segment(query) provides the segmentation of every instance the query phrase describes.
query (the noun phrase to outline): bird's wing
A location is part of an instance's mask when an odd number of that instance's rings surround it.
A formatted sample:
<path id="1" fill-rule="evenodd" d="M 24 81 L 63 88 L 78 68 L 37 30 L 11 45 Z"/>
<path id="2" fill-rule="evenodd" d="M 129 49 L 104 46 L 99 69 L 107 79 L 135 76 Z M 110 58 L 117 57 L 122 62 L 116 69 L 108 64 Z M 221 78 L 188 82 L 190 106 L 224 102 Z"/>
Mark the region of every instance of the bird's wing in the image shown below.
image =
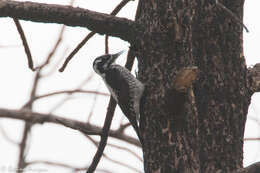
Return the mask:
<path id="1" fill-rule="evenodd" d="M 126 70 L 125 68 L 118 65 L 113 65 L 113 67 L 109 69 L 106 73 L 105 80 L 107 84 L 108 85 L 112 88 L 113 88 L 115 93 L 117 96 L 118 103 L 120 108 L 134 128 L 140 140 L 141 140 L 141 138 L 136 118 L 137 117 L 134 102 L 133 104 L 134 99 L 136 99 L 135 95 L 135 91 L 134 87 L 139 87 L 134 85 L 136 85 L 136 81 L 137 79 L 132 75 L 130 71 Z"/>
<path id="2" fill-rule="evenodd" d="M 129 81 L 133 80 L 134 76 L 128 71 L 127 71 L 122 67 L 118 65 L 113 65 L 113 67 L 106 71 L 105 82 L 106 80 L 107 85 L 111 87 L 115 93 L 117 97 L 116 99 L 117 99 L 120 104 L 121 105 L 119 105 L 123 112 L 124 114 L 128 113 L 130 112 L 125 112 L 126 110 L 125 106 L 130 106 L 127 104 L 129 104 L 131 96 L 130 89 L 130 85 Z"/>

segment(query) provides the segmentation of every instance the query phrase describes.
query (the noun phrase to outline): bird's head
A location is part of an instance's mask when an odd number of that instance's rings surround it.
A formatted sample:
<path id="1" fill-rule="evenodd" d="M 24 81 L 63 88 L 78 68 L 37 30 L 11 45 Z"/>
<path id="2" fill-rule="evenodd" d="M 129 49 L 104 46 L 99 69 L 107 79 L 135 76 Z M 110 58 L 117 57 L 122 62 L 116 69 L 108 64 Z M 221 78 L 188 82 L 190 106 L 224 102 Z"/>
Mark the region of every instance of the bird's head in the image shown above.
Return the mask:
<path id="1" fill-rule="evenodd" d="M 121 51 L 115 54 L 107 54 L 100 56 L 95 59 L 93 63 L 93 67 L 94 71 L 100 75 L 104 74 L 105 71 L 109 68 L 111 64 L 113 64 L 118 57 L 124 52 L 124 51 L 125 50 Z"/>

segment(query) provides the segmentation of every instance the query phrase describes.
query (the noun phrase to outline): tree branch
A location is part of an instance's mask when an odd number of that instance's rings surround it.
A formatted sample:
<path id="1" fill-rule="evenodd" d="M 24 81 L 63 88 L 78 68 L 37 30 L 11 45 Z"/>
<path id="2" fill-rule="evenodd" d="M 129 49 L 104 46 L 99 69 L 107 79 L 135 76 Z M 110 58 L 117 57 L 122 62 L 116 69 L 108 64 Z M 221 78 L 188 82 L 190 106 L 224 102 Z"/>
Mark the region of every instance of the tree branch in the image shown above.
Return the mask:
<path id="1" fill-rule="evenodd" d="M 260 171 L 260 162 L 257 162 L 245 168 L 242 168 L 232 172 L 233 173 L 259 173 Z"/>
<path id="2" fill-rule="evenodd" d="M 140 173 L 142 173 L 142 172 L 135 168 L 123 162 L 113 159 L 106 154 L 104 153 L 102 153 L 102 156 L 106 159 L 115 164 L 117 164 L 121 166 L 125 167 L 132 170 L 133 171 Z M 97 148 L 98 146 L 99 145 L 97 141 L 93 139 L 89 136 L 86 136 Z M 110 145 L 109 143 L 108 145 Z"/>
<path id="3" fill-rule="evenodd" d="M 252 94 L 256 92 L 260 92 L 260 63 L 256 64 L 252 67 L 248 68 L 249 86 L 249 88 Z"/>
<path id="4" fill-rule="evenodd" d="M 44 63 L 38 67 L 36 67 L 36 69 L 40 69 L 46 66 L 50 63 L 51 59 L 52 58 L 53 58 L 55 54 L 57 51 L 57 50 L 61 43 L 63 39 L 64 33 L 66 27 L 63 25 L 61 28 L 58 38 L 54 46 L 50 52 L 49 53 L 49 54 L 46 59 Z"/>
<path id="5" fill-rule="evenodd" d="M 111 36 L 118 37 L 126 41 L 131 42 L 135 41 L 138 36 L 141 30 L 141 26 L 133 21 L 129 20 L 125 18 L 121 18 L 106 14 L 92 11 L 80 8 L 75 8 L 68 6 L 49 4 L 29 2 L 8 1 L 4 0 L 0 0 L 0 17 L 9 17 L 26 20 L 37 22 L 50 23 L 55 23 L 64 24 L 70 26 L 76 26 L 85 27 L 100 34 L 106 34 Z"/>
<path id="6" fill-rule="evenodd" d="M 13 20 L 16 26 L 18 32 L 19 32 L 24 48 L 25 52 L 27 56 L 28 62 L 28 66 L 32 71 L 36 70 L 34 68 L 31 52 L 29 46 L 27 42 L 27 40 L 22 27 L 18 19 L 14 18 L 13 19 Z M 0 3 L 1 5 L 1 1 Z"/>
<path id="7" fill-rule="evenodd" d="M 253 137 L 249 138 L 251 137 L 247 138 L 244 138 L 244 141 L 260 141 L 260 138 L 259 137 L 251 138 Z"/>
<path id="8" fill-rule="evenodd" d="M 86 42 L 96 34 L 97 33 L 93 31 L 89 33 L 77 46 L 69 55 L 66 59 L 64 63 L 60 69 L 58 70 L 61 72 L 63 72 L 64 71 L 66 67 L 69 62 L 74 56 L 86 43 Z M 115 8 L 115 9 L 109 14 L 114 16 L 131 0 L 122 0 Z M 106 41 L 108 37 L 106 34 Z"/>
<path id="9" fill-rule="evenodd" d="M 108 111 L 107 112 L 105 121 L 102 129 L 102 133 L 101 140 L 98 146 L 98 148 L 91 164 L 86 172 L 87 173 L 91 173 L 95 172 L 97 166 L 103 154 L 105 147 L 107 143 L 108 135 L 114 114 L 117 102 L 116 104 L 116 102 L 111 96 L 108 107 Z"/>
<path id="10" fill-rule="evenodd" d="M 80 131 L 86 134 L 93 133 L 91 134 L 102 135 L 102 128 L 96 126 L 89 123 L 79 122 L 81 121 L 74 120 L 51 114 L 46 114 L 34 112 L 32 112 L 24 110 L 17 110 L 1 109 L 0 107 L 0 118 L 7 118 L 23 120 L 34 124 L 51 123 L 53 123 L 63 125 L 72 129 Z M 110 130 L 109 135 L 110 136 L 129 143 L 139 147 L 141 146 L 139 141 L 136 139 L 130 136 L 124 134 L 116 130 Z"/>
<path id="11" fill-rule="evenodd" d="M 36 96 L 28 101 L 23 107 L 25 107 L 32 103 L 33 102 L 39 99 L 46 98 L 46 97 L 55 96 L 61 94 L 68 94 L 83 93 L 92 94 L 104 96 L 110 96 L 109 94 L 96 91 L 86 90 L 79 89 L 76 89 L 72 90 L 63 90 L 49 93 L 41 95 Z"/>

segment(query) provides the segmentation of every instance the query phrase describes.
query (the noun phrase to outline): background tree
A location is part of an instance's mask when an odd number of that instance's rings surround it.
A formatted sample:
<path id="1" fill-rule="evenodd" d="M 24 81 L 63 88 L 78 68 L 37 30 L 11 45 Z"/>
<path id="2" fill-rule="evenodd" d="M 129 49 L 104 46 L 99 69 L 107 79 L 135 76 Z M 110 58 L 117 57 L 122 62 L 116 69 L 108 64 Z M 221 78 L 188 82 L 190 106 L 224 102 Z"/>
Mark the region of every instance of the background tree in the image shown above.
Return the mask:
<path id="1" fill-rule="evenodd" d="M 93 92 L 79 89 L 64 91 L 42 95 L 36 95 L 38 82 L 42 76 L 42 70 L 49 64 L 56 46 L 46 59 L 43 64 L 35 68 L 18 19 L 49 23 L 58 23 L 73 26 L 85 27 L 97 33 L 117 37 L 130 43 L 126 67 L 131 69 L 134 57 L 138 58 L 138 77 L 146 86 L 145 93 L 142 101 L 140 127 L 144 141 L 142 148 L 144 155 L 144 172 L 159 172 L 163 173 L 174 172 L 192 173 L 203 172 L 259 172 L 259 163 L 242 170 L 244 130 L 247 112 L 252 94 L 259 91 L 259 65 L 247 69 L 244 58 L 242 33 L 243 1 L 199 1 L 191 0 L 179 1 L 167 0 L 163 2 L 151 0 L 139 2 L 135 21 L 112 16 L 118 11 L 113 11 L 110 15 L 68 6 L 51 5 L 28 2 L 0 1 L 0 17 L 12 17 L 22 38 L 27 55 L 30 69 L 37 70 L 30 99 L 21 110 L 14 110 L 0 109 L 0 116 L 25 120 L 26 123 L 21 144 L 18 168 L 24 168 L 29 164 L 33 164 L 24 159 L 27 137 L 32 125 L 36 123 L 51 122 L 57 123 L 80 131 L 86 135 L 100 135 L 101 139 L 97 152 L 87 172 L 94 172 L 105 147 L 108 135 L 128 142 L 140 146 L 137 140 L 125 135 L 122 131 L 129 125 L 122 125 L 116 130 L 109 132 L 115 108 L 115 103 L 111 98 L 105 121 L 102 130 L 90 123 L 86 124 L 81 122 L 48 114 L 42 114 L 33 111 L 33 102 L 37 99 L 56 94 L 80 92 L 89 93 Z M 60 71 L 64 70 L 69 61 L 77 51 L 94 33 L 90 33 L 66 60 Z M 120 9 L 127 1 L 123 1 L 115 10 Z M 76 168 L 73 170 L 81 170 L 87 168 Z M 107 94 L 94 92 L 97 94 L 105 95 Z M 105 50 L 108 52 L 108 45 Z"/>

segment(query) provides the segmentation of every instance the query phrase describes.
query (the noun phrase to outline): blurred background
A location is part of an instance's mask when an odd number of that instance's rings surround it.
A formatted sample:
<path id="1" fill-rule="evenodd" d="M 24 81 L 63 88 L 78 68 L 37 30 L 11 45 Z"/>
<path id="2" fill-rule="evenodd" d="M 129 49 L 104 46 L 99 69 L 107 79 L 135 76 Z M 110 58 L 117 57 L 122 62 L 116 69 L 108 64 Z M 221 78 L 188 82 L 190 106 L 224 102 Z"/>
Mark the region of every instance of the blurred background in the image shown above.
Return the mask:
<path id="1" fill-rule="evenodd" d="M 58 71 L 67 56 L 90 31 L 84 28 L 76 27 L 67 27 L 57 24 L 48 24 L 20 21 L 25 33 L 32 55 L 35 66 L 42 66 L 40 72 L 33 72 L 28 68 L 26 55 L 18 32 L 12 18 L 0 18 L 0 104 L 0 108 L 15 110 L 22 109 L 32 102 L 31 109 L 36 112 L 51 114 L 84 122 L 88 122 L 94 125 L 102 127 L 104 121 L 109 99 L 109 93 L 101 79 L 92 69 L 92 63 L 95 58 L 105 53 L 105 37 L 96 33 L 74 57 L 62 73 Z M 96 151 L 96 146 L 99 141 L 99 136 L 87 137 L 80 132 L 62 126 L 49 123 L 41 125 L 34 125 L 28 134 L 24 153 L 26 162 L 28 163 L 27 172 L 80 172 L 90 164 Z M 109 138 L 105 153 L 98 167 L 98 172 L 143 172 L 142 152 L 139 147 L 117 139 Z M 20 143 L 24 137 L 25 122 L 18 120 L 0 118 L 0 172 L 15 172 L 19 161 Z M 257 92 L 252 98 L 246 126 L 244 148 L 244 167 L 260 160 L 260 96 Z M 244 23 L 249 29 L 249 33 L 244 32 L 244 53 L 248 67 L 260 62 L 259 56 L 260 24 L 257 20 L 259 13 L 260 2 L 250 0 L 245 2 L 244 17 Z M 105 13 L 109 13 L 122 1 L 118 0 L 77 0 L 73 1 L 67 0 L 35 0 L 34 2 L 61 4 L 74 6 Z M 123 50 L 128 50 L 128 43 L 116 38 L 109 37 L 109 52 L 114 53 Z M 138 1 L 130 1 L 116 16 L 134 19 L 136 8 Z M 112 125 L 113 131 L 128 123 L 118 107 Z M 130 127 L 125 129 L 125 134 L 136 138 L 135 131 Z M 125 52 L 116 62 L 124 66 L 127 56 Z M 40 97 L 30 102 L 32 93 Z M 133 70 L 133 75 L 137 67 L 135 63 Z"/>

